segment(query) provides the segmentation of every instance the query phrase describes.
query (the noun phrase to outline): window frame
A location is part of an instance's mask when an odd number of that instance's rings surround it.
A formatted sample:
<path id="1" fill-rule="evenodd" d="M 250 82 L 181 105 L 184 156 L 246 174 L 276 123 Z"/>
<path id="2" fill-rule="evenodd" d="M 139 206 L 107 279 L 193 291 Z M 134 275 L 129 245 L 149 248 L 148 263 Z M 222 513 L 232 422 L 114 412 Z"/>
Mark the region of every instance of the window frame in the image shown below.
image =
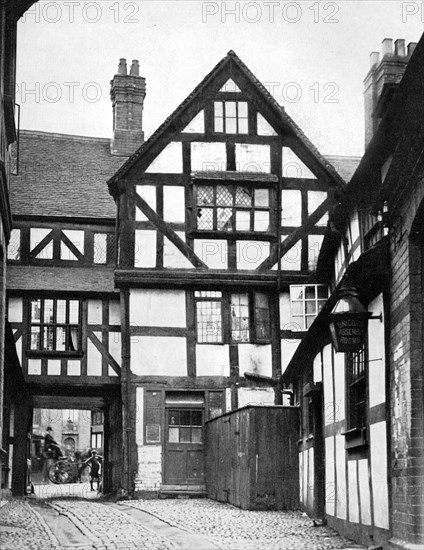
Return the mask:
<path id="1" fill-rule="evenodd" d="M 327 285 L 315 284 L 294 284 L 290 286 L 289 291 L 290 311 L 291 325 L 296 324 L 296 319 L 302 319 L 302 327 L 297 330 L 292 332 L 305 332 L 309 330 L 310 326 L 307 325 L 307 318 L 313 318 L 311 325 L 319 314 L 322 308 L 329 298 L 329 290 Z M 303 289 L 303 299 L 292 299 L 292 289 L 300 287 Z M 315 291 L 315 295 L 314 299 L 306 299 L 306 291 L 307 287 L 314 287 Z M 302 314 L 295 314 L 293 311 L 293 303 L 302 303 Z M 327 298 L 320 298 L 318 292 L 319 287 L 326 288 L 327 290 Z M 315 313 L 313 314 L 307 312 L 307 303 L 315 303 Z"/>
<path id="2" fill-rule="evenodd" d="M 79 357 L 83 355 L 82 346 L 82 300 L 77 298 L 69 297 L 59 297 L 41 296 L 39 297 L 30 297 L 27 302 L 28 320 L 27 324 L 28 330 L 27 335 L 27 356 L 66 356 Z M 72 337 L 69 331 L 73 328 L 77 330 L 76 343 L 76 349 L 69 349 L 69 341 L 65 343 L 65 350 L 57 350 L 57 328 L 66 328 L 67 339 Z M 53 303 L 53 322 L 48 322 L 44 321 L 45 302 L 51 300 Z M 57 307 L 58 301 L 66 301 L 65 318 L 65 322 L 57 322 Z M 45 330 L 46 327 L 50 327 L 53 335 L 53 343 L 54 349 L 48 349 L 44 348 Z M 70 323 L 70 301 L 78 302 L 78 323 Z M 36 349 L 32 349 L 32 327 L 39 327 L 39 347 Z M 32 320 L 32 303 L 40 301 L 40 313 L 38 322 Z"/>
<path id="3" fill-rule="evenodd" d="M 263 184 L 253 183 L 228 181 L 224 180 L 209 180 L 195 181 L 193 184 L 193 229 L 198 233 L 205 233 L 209 235 L 215 233 L 233 235 L 237 236 L 244 234 L 262 236 L 270 234 L 275 234 L 275 224 L 273 219 L 272 192 L 271 187 Z M 207 209 L 212 211 L 212 228 L 203 228 L 199 227 L 199 214 L 202 209 Z M 232 200 L 231 205 L 223 204 L 219 204 L 219 199 L 217 196 L 219 186 L 225 188 L 230 192 Z M 237 204 L 237 195 L 238 189 L 247 189 L 251 196 L 251 205 L 246 205 Z M 255 229 L 256 213 L 268 213 L 268 225 L 266 229 L 261 230 Z M 212 200 L 211 204 L 200 204 L 199 193 L 200 188 L 208 188 L 212 188 Z M 249 229 L 237 229 L 237 214 L 243 212 L 249 212 Z M 268 206 L 256 205 L 255 191 L 266 191 L 268 195 Z M 230 224 L 229 228 L 219 227 L 219 210 L 231 210 L 231 214 L 225 224 Z"/>
<path id="4" fill-rule="evenodd" d="M 269 293 L 258 291 L 246 290 L 246 292 L 240 292 L 220 291 L 222 296 L 218 297 L 197 296 L 196 293 L 218 292 L 216 291 L 208 291 L 196 290 L 193 295 L 194 303 L 194 319 L 196 344 L 202 345 L 245 344 L 270 344 L 272 340 L 271 307 L 271 298 Z M 199 341 L 198 311 L 197 304 L 201 302 L 219 302 L 221 305 L 221 338 L 217 341 Z M 248 330 L 250 336 L 245 340 L 233 338 L 234 326 L 231 321 L 232 317 L 231 313 L 233 305 L 232 296 L 247 296 L 248 302 Z M 259 308 L 268 311 L 267 322 L 259 321 L 260 317 L 256 303 L 257 296 L 262 296 L 266 297 L 268 308 Z M 258 328 L 259 324 L 264 324 L 266 328 L 262 337 L 258 332 Z"/>
<path id="5" fill-rule="evenodd" d="M 366 341 L 364 345 L 358 352 L 350 352 L 346 353 L 346 367 L 345 371 L 346 389 L 346 418 L 347 430 L 342 435 L 346 437 L 345 446 L 347 450 L 351 449 L 356 450 L 367 447 L 367 436 L 369 424 L 368 399 L 368 370 L 369 365 L 368 352 L 368 345 Z M 362 406 L 362 411 L 358 413 L 358 406 Z M 355 366 L 362 369 L 355 368 Z"/>
<path id="6" fill-rule="evenodd" d="M 213 100 L 212 107 L 212 121 L 213 133 L 217 134 L 236 135 L 249 135 L 250 126 L 249 115 L 249 102 L 244 99 L 217 98 Z M 235 116 L 231 116 L 227 115 L 228 105 L 230 103 L 235 103 Z M 231 132 L 227 131 L 229 120 L 235 120 L 235 124 L 236 132 Z M 239 112 L 240 110 L 240 103 L 246 103 L 246 116 L 240 116 Z M 246 132 L 240 132 L 240 120 L 246 120 Z M 217 116 L 217 104 L 221 105 L 222 116 Z M 217 129 L 217 121 L 222 120 L 222 130 Z"/>

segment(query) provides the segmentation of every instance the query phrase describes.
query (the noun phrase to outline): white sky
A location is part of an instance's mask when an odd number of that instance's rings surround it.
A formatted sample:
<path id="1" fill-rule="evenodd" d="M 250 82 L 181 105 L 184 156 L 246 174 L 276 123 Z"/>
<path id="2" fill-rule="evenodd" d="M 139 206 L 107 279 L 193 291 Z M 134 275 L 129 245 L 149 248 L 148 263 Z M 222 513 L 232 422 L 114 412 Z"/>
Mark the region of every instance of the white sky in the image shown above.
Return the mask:
<path id="1" fill-rule="evenodd" d="M 346 0 L 334 2 L 301 0 L 277 1 L 204 2 L 196 0 L 150 1 L 103 0 L 91 1 L 42 1 L 32 7 L 20 23 L 18 37 L 17 102 L 21 104 L 21 128 L 111 138 L 112 120 L 109 85 L 121 57 L 140 60 L 141 74 L 146 78 L 147 92 L 144 109 L 144 131 L 147 138 L 230 49 L 234 50 L 256 76 L 266 85 L 323 154 L 361 155 L 363 151 L 363 80 L 369 68 L 369 53 L 381 50 L 382 38 L 404 38 L 407 42 L 418 42 L 423 31 L 424 3 L 393 0 L 369 1 Z"/>

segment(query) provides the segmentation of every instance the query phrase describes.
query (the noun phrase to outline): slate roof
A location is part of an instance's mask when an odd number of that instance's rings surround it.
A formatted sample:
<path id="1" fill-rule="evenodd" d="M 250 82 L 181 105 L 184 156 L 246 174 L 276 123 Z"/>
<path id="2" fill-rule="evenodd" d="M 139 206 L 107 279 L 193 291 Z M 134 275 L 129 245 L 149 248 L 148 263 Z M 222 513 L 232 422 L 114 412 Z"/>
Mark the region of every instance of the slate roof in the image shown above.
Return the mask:
<path id="1" fill-rule="evenodd" d="M 361 161 L 362 157 L 352 156 L 326 155 L 326 159 L 331 163 L 343 179 L 348 183 L 351 179 Z"/>
<path id="2" fill-rule="evenodd" d="M 26 130 L 20 130 L 19 163 L 20 176 L 11 177 L 10 199 L 13 216 L 59 216 L 63 218 L 115 218 L 116 214 L 115 204 L 107 189 L 106 180 L 112 176 L 127 157 L 121 157 L 110 155 L 110 139 L 68 135 Z"/>
<path id="3" fill-rule="evenodd" d="M 126 174 L 127 172 L 148 149 L 168 130 L 172 130 L 175 122 L 189 104 L 192 101 L 202 93 L 217 71 L 223 68 L 225 64 L 233 63 L 252 81 L 262 95 L 264 100 L 271 104 L 279 115 L 282 121 L 286 126 L 290 127 L 294 134 L 309 150 L 339 185 L 344 188 L 345 183 L 332 164 L 319 152 L 293 120 L 285 111 L 283 107 L 279 104 L 266 88 L 254 75 L 235 53 L 232 49 L 194 89 L 176 109 L 157 129 L 150 137 L 119 169 L 113 177 L 109 179 L 108 183 L 111 194 L 113 191 L 114 183 Z"/>

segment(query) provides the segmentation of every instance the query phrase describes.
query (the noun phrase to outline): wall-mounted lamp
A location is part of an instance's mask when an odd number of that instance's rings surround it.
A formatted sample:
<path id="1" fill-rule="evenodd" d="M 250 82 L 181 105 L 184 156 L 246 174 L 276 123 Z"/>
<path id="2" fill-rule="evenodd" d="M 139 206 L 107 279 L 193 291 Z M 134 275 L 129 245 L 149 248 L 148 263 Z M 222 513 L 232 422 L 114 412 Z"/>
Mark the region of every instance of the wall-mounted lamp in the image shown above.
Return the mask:
<path id="1" fill-rule="evenodd" d="M 368 320 L 373 316 L 366 309 L 360 301 L 358 291 L 353 287 L 345 287 L 340 289 L 339 294 L 339 298 L 329 316 L 330 320 L 329 327 L 333 345 L 337 352 L 352 352 L 359 351 L 363 346 L 367 332 Z"/>

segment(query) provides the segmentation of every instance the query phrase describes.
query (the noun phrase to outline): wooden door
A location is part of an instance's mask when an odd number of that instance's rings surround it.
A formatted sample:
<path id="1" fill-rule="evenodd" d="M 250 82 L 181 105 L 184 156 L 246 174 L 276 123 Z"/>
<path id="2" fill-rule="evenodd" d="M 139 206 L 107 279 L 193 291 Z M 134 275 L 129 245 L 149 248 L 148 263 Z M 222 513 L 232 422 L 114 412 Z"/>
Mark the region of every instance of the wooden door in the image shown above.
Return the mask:
<path id="1" fill-rule="evenodd" d="M 200 485 L 204 483 L 204 431 L 203 427 L 204 419 L 204 409 L 199 407 L 174 407 L 166 409 L 165 476 L 165 485 Z"/>

